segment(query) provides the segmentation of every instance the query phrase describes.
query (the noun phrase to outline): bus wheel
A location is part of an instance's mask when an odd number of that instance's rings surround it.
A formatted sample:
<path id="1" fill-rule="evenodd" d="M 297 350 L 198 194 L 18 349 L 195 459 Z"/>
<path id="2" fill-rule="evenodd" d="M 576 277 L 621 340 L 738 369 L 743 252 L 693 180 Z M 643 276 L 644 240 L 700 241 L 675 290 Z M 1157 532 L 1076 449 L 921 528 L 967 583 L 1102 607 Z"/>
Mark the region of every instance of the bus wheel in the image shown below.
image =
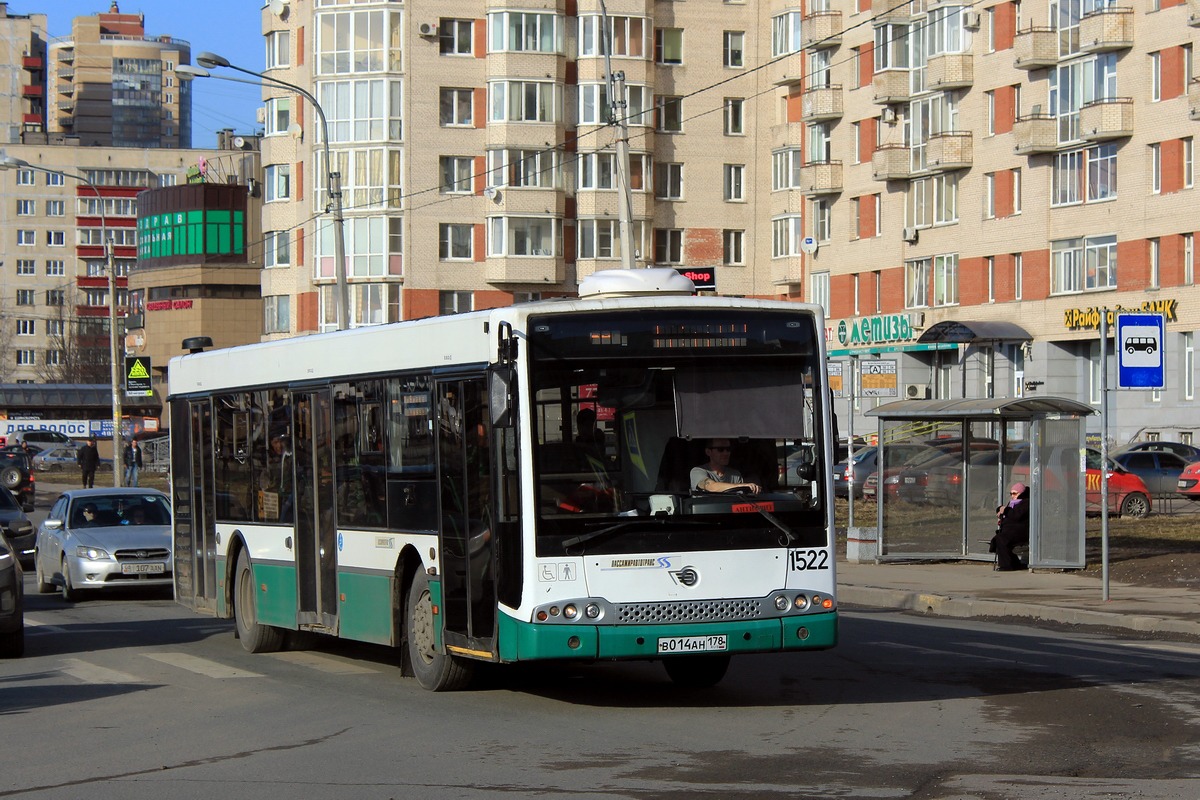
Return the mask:
<path id="1" fill-rule="evenodd" d="M 469 682 L 472 672 L 471 666 L 447 654 L 435 652 L 435 623 L 428 577 L 423 570 L 419 569 L 414 575 L 408 593 L 405 621 L 405 635 L 409 657 L 414 675 L 423 688 L 433 691 L 452 691 L 462 688 Z"/>
<path id="2" fill-rule="evenodd" d="M 683 656 L 664 659 L 663 664 L 668 676 L 674 684 L 682 688 L 708 688 L 720 682 L 725 675 L 731 660 L 730 655 L 706 655 L 702 656 Z"/>
<path id="3" fill-rule="evenodd" d="M 238 556 L 235 572 L 235 582 L 234 612 L 237 634 L 244 649 L 251 653 L 273 652 L 281 649 L 284 639 L 284 630 L 275 627 L 259 624 L 257 620 L 256 607 L 256 588 L 249 558 L 244 549 Z"/>

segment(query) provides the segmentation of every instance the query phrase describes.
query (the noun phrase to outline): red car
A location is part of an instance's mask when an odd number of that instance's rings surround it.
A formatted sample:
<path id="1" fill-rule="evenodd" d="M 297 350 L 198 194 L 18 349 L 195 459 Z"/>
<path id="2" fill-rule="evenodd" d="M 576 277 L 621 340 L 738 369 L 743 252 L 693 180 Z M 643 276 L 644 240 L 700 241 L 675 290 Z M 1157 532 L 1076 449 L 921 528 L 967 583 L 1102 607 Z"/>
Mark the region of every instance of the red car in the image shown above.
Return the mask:
<path id="1" fill-rule="evenodd" d="M 1108 499 L 1109 511 L 1125 517 L 1138 518 L 1146 517 L 1152 511 L 1151 494 L 1141 478 L 1126 470 L 1110 458 L 1108 462 Z M 1085 509 L 1088 514 L 1100 512 L 1102 472 L 1100 451 L 1086 447 Z M 1011 480 L 1028 482 L 1029 470 L 1029 455 L 1027 449 L 1019 457 L 1013 468 Z"/>
<path id="2" fill-rule="evenodd" d="M 1177 486 L 1178 494 L 1186 499 L 1195 500 L 1200 500 L 1200 462 L 1194 462 L 1187 465 L 1183 470 L 1179 476 Z"/>

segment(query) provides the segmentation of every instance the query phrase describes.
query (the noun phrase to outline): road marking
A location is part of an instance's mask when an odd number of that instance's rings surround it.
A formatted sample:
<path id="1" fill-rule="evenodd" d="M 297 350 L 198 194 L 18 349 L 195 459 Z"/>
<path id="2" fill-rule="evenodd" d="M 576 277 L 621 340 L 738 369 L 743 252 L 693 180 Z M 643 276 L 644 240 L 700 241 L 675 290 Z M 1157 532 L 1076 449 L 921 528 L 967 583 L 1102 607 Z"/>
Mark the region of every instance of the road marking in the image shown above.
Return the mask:
<path id="1" fill-rule="evenodd" d="M 261 674 L 224 665 L 217 662 L 181 653 L 145 653 L 144 656 L 153 660 L 209 677 L 221 679 L 230 678 L 255 678 L 264 677 Z"/>
<path id="2" fill-rule="evenodd" d="M 377 673 L 378 670 L 366 667 L 340 659 L 318 654 L 306 652 L 281 652 L 269 654 L 272 658 L 294 664 L 333 674 L 364 674 Z"/>
<path id="3" fill-rule="evenodd" d="M 24 616 L 24 626 L 38 629 L 38 632 L 57 633 L 66 633 L 67 629 L 63 627 L 39 621 L 28 616 Z"/>
<path id="4" fill-rule="evenodd" d="M 60 671 L 71 676 L 84 683 L 115 684 L 142 684 L 144 681 L 131 675 L 76 659 L 63 659 L 63 666 Z"/>

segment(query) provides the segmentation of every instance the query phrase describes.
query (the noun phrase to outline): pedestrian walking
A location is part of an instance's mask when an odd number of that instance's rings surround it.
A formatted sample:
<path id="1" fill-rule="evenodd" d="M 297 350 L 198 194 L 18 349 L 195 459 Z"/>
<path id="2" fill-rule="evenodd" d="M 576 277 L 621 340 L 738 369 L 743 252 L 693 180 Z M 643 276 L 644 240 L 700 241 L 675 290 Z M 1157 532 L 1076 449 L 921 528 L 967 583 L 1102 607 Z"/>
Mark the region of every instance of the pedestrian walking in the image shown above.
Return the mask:
<path id="1" fill-rule="evenodd" d="M 83 488 L 94 488 L 95 473 L 99 464 L 99 454 L 95 440 L 89 437 L 86 445 L 80 448 L 77 455 L 77 459 L 81 469 Z"/>
<path id="2" fill-rule="evenodd" d="M 139 485 L 139 472 L 143 464 L 143 459 L 142 450 L 139 445 L 137 440 L 133 439 L 125 448 L 123 456 L 123 460 L 125 467 L 125 486 L 136 487 Z"/>

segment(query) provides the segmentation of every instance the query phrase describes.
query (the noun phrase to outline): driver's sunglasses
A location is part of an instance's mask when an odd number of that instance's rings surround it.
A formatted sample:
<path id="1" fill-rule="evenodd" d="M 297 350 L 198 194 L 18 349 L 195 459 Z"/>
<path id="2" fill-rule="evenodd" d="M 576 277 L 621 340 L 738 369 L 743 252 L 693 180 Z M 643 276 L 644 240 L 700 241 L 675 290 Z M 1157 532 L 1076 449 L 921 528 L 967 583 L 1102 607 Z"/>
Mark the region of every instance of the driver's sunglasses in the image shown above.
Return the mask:
<path id="1" fill-rule="evenodd" d="M 719 452 L 729 452 L 731 449 L 731 447 L 725 446 L 716 446 L 708 448 L 708 449 Z"/>

